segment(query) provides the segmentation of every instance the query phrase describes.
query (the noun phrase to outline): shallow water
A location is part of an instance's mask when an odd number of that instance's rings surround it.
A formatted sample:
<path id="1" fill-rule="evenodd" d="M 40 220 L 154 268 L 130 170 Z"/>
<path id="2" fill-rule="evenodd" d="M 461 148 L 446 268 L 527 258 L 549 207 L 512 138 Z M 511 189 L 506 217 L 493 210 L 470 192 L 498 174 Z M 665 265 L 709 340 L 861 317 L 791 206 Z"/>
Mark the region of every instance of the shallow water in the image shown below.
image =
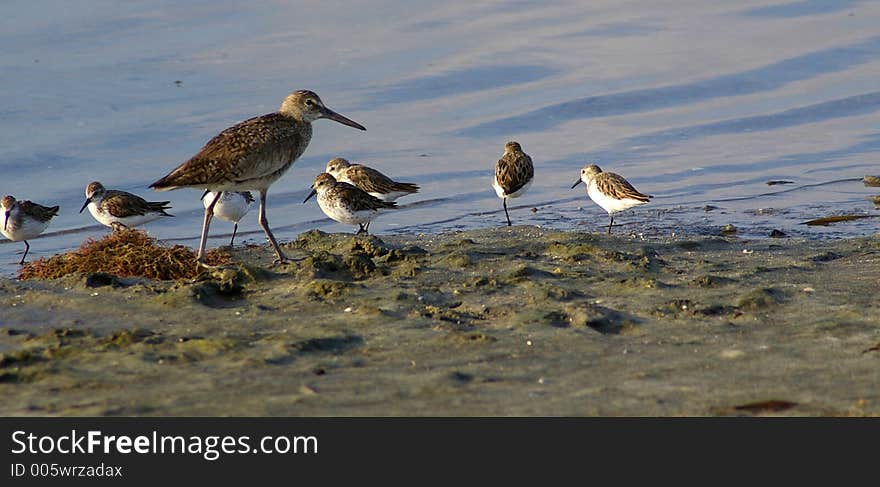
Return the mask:
<path id="1" fill-rule="evenodd" d="M 85 186 L 91 179 L 156 200 L 171 200 L 177 217 L 145 226 L 156 237 L 196 246 L 201 222 L 200 190 L 154 193 L 146 187 L 195 153 L 211 136 L 240 120 L 275 110 L 287 92 L 305 87 L 319 93 L 327 105 L 368 127 L 366 132 L 319 120 L 309 150 L 269 193 L 269 219 L 280 240 L 287 241 L 306 229 L 349 230 L 325 219 L 315 203 L 301 204 L 311 180 L 331 157 L 342 156 L 367 163 L 396 178 L 421 184 L 422 192 L 399 203 L 416 203 L 394 215 L 381 216 L 370 228 L 377 234 L 431 232 L 501 225 L 505 219 L 490 184 L 493 166 L 507 140 L 517 139 L 536 162 L 536 180 L 529 192 L 511 205 L 514 222 L 601 231 L 608 216 L 571 185 L 587 160 L 627 177 L 638 189 L 656 196 L 650 205 L 619 216 L 620 231 L 654 235 L 714 233 L 730 222 L 746 237 L 766 236 L 775 228 L 796 236 L 831 238 L 876 234 L 880 219 L 866 219 L 824 227 L 805 227 L 802 221 L 830 214 L 879 214 L 867 197 L 880 193 L 861 184 L 862 175 L 877 173 L 880 50 L 878 2 L 808 0 L 780 2 L 631 1 L 557 2 L 350 2 L 344 7 L 317 2 L 132 2 L 58 1 L 50 2 L 7 1 L 0 5 L 0 83 L 0 164 L 2 192 L 63 208 L 45 237 L 31 241 L 32 258 L 70 249 L 107 231 L 79 209 Z M 22 243 L 0 245 L 0 274 L 14 274 Z M 263 241 L 254 210 L 240 226 L 240 240 Z M 215 221 L 213 246 L 225 243 L 232 224 Z M 769 180 L 792 180 L 790 185 L 767 186 Z"/>

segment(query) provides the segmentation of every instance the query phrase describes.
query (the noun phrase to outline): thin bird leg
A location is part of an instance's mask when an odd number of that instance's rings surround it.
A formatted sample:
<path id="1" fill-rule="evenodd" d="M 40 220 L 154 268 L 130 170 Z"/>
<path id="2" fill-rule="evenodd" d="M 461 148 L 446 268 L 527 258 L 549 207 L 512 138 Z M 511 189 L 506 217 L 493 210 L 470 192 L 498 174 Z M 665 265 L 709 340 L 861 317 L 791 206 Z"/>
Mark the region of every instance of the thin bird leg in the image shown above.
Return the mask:
<path id="1" fill-rule="evenodd" d="M 270 229 L 268 223 L 265 212 L 266 204 L 267 190 L 260 190 L 259 222 L 267 237 L 275 250 L 277 258 L 275 262 L 278 263 L 286 262 L 290 260 L 285 256 Z"/>
<path id="2" fill-rule="evenodd" d="M 233 231 L 231 240 L 230 241 L 230 248 L 234 247 L 233 246 L 234 239 L 237 231 L 238 223 L 234 223 Z"/>
<path id="3" fill-rule="evenodd" d="M 23 265 L 25 261 L 25 258 L 29 250 L 29 245 L 27 241 L 25 240 L 24 242 L 26 246 L 26 247 L 25 251 L 19 263 L 19 265 Z"/>
<path id="4" fill-rule="evenodd" d="M 610 215 L 610 221 L 607 232 L 610 236 L 613 223 L 613 215 L 614 214 Z"/>
<path id="5" fill-rule="evenodd" d="M 508 226 L 512 226 L 511 220 L 510 220 L 508 211 L 506 203 L 506 198 L 504 198 L 503 201 L 503 206 L 504 208 Z"/>
<path id="6" fill-rule="evenodd" d="M 197 257 L 197 261 L 202 264 L 204 263 L 205 251 L 206 244 L 210 223 L 213 217 L 213 210 L 216 204 L 219 200 L 223 192 L 218 192 L 210 203 L 205 209 L 205 212 L 201 237 Z"/>
<path id="7" fill-rule="evenodd" d="M 365 228 L 364 224 L 359 224 L 359 229 L 356 234 L 357 235 L 362 235 L 367 233 L 366 226 Z"/>
<path id="8" fill-rule="evenodd" d="M 365 233 L 368 233 L 368 230 L 371 222 L 369 221 L 364 225 L 364 229 Z"/>

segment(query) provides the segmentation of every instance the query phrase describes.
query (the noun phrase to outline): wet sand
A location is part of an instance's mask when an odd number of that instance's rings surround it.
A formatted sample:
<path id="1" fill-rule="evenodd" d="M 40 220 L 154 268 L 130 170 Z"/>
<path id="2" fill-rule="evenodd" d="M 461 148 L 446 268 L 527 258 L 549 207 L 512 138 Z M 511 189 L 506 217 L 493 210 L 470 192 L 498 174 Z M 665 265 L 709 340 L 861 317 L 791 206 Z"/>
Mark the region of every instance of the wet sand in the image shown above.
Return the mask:
<path id="1" fill-rule="evenodd" d="M 880 237 L 817 241 L 788 238 L 747 240 L 731 237 L 657 238 L 553 231 L 527 225 L 434 235 L 365 237 L 309 231 L 285 245 L 288 255 L 305 260 L 274 267 L 268 246 L 250 246 L 232 251 L 238 265 L 209 273 L 196 282 L 160 282 L 99 275 L 73 276 L 54 281 L 0 280 L 0 415 L 101 415 L 438 416 L 553 415 L 876 415 L 880 414 Z"/>

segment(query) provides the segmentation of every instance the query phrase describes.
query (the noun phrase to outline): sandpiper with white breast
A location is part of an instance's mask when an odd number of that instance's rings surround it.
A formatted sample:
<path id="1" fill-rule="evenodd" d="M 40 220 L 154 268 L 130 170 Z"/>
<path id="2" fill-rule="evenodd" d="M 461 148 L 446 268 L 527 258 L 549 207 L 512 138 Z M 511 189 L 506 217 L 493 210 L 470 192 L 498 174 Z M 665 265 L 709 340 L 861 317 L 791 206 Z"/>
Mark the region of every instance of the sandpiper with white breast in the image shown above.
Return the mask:
<path id="1" fill-rule="evenodd" d="M 614 219 L 614 213 L 647 203 L 653 196 L 644 194 L 638 191 L 623 177 L 615 173 L 603 172 L 601 168 L 594 164 L 583 166 L 578 181 L 573 184 L 572 189 L 582 183 L 586 184 L 588 196 L 609 214 L 610 220 L 608 227 L 608 234 L 610 234 Z"/>
<path id="2" fill-rule="evenodd" d="M 40 235 L 48 226 L 52 218 L 58 214 L 59 206 L 48 207 L 25 200 L 16 200 L 12 195 L 6 195 L 0 201 L 4 214 L 3 225 L 0 229 L 5 237 L 12 241 L 24 241 L 26 248 L 18 265 L 24 264 L 29 248 L 28 240 Z"/>
<path id="3" fill-rule="evenodd" d="M 380 210 L 396 208 L 396 203 L 383 201 L 355 186 L 344 182 L 337 182 L 335 178 L 327 172 L 317 175 L 312 186 L 312 190 L 303 202 L 307 202 L 312 196 L 316 195 L 319 206 L 326 216 L 338 222 L 346 224 L 359 225 L 357 235 L 366 234 L 371 221 L 379 214 Z"/>
<path id="4" fill-rule="evenodd" d="M 268 188 L 285 173 L 305 151 L 312 136 L 312 121 L 325 118 L 362 130 L 367 130 L 363 126 L 341 115 L 326 107 L 316 93 L 306 90 L 298 90 L 287 95 L 278 111 L 246 120 L 224 130 L 207 142 L 199 152 L 164 177 L 149 186 L 158 191 L 170 190 L 189 187 L 207 189 L 215 193 L 215 197 L 205 209 L 202 231 L 197 257 L 198 262 L 204 263 L 206 240 L 213 211 L 219 196 L 219 192 L 253 190 L 260 193 L 259 221 L 277 256 L 276 262 L 288 261 L 269 228 L 266 216 L 266 199 Z"/>
<path id="5" fill-rule="evenodd" d="M 223 220 L 233 222 L 234 226 L 232 235 L 229 246 L 232 248 L 240 220 L 248 213 L 251 205 L 255 200 L 252 194 L 246 191 L 242 192 L 224 191 L 215 205 L 213 209 L 213 215 Z M 206 190 L 201 199 L 206 209 L 216 197 L 216 193 Z"/>
<path id="6" fill-rule="evenodd" d="M 419 186 L 412 183 L 397 182 L 375 169 L 361 164 L 352 164 L 344 158 L 334 158 L 327 163 L 326 172 L 330 174 L 339 182 L 349 183 L 386 202 L 392 202 L 403 196 L 419 192 Z"/>
<path id="7" fill-rule="evenodd" d="M 168 214 L 165 210 L 170 209 L 169 201 L 150 202 L 141 197 L 126 191 L 107 189 L 98 181 L 93 181 L 86 186 L 85 193 L 86 199 L 80 211 L 81 214 L 87 207 L 94 218 L 102 224 L 116 230 L 122 227 L 131 228 L 165 217 L 171 217 L 175 215 Z"/>
<path id="8" fill-rule="evenodd" d="M 495 174 L 493 182 L 493 187 L 498 197 L 503 199 L 503 204 L 508 226 L 511 226 L 506 200 L 510 198 L 516 198 L 522 195 L 531 185 L 534 174 L 533 162 L 530 156 L 524 153 L 519 143 L 511 141 L 506 143 L 504 153 L 495 166 Z"/>

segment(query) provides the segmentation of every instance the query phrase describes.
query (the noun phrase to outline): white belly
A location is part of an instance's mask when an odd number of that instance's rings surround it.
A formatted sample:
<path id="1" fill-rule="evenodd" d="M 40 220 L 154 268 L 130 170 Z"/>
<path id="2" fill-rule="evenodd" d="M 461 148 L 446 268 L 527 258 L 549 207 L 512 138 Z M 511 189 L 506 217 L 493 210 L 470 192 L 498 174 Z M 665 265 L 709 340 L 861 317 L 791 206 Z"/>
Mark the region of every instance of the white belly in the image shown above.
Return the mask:
<path id="1" fill-rule="evenodd" d="M 106 226 L 111 227 L 114 223 L 118 223 L 130 228 L 138 226 L 155 220 L 163 216 L 159 213 L 153 212 L 142 215 L 138 215 L 121 218 L 116 217 L 109 213 L 100 210 L 95 202 L 91 202 L 88 206 L 89 211 L 97 221 Z"/>
<path id="2" fill-rule="evenodd" d="M 215 204 L 213 212 L 214 216 L 223 220 L 238 223 L 249 210 L 249 205 L 246 199 L 240 193 L 234 192 L 224 192 L 220 200 Z M 216 195 L 214 192 L 209 192 L 203 199 L 203 204 L 206 209 Z"/>
<path id="3" fill-rule="evenodd" d="M 328 198 L 321 198 L 319 195 L 318 202 L 320 207 L 326 216 L 338 222 L 346 224 L 355 225 L 365 224 L 369 222 L 378 215 L 378 211 L 374 210 L 352 211 L 348 206 L 340 204 L 335 200 Z"/>
<path id="4" fill-rule="evenodd" d="M 632 207 L 647 203 L 646 202 L 630 198 L 617 199 L 606 195 L 598 190 L 596 183 L 591 183 L 588 187 L 587 192 L 589 197 L 598 205 L 610 214 L 625 210 Z"/>
<path id="5" fill-rule="evenodd" d="M 18 225 L 15 225 L 11 216 L 5 228 L 0 227 L 0 232 L 11 241 L 21 241 L 33 238 L 41 234 L 49 226 L 49 221 L 43 222 L 27 217 L 22 218 Z"/>
<path id="6" fill-rule="evenodd" d="M 516 198 L 520 196 L 524 193 L 529 189 L 531 185 L 533 180 L 530 179 L 525 185 L 518 190 L 513 193 L 506 195 L 504 193 L 504 189 L 498 184 L 497 180 L 493 176 L 493 187 L 496 193 L 499 198 Z"/>

